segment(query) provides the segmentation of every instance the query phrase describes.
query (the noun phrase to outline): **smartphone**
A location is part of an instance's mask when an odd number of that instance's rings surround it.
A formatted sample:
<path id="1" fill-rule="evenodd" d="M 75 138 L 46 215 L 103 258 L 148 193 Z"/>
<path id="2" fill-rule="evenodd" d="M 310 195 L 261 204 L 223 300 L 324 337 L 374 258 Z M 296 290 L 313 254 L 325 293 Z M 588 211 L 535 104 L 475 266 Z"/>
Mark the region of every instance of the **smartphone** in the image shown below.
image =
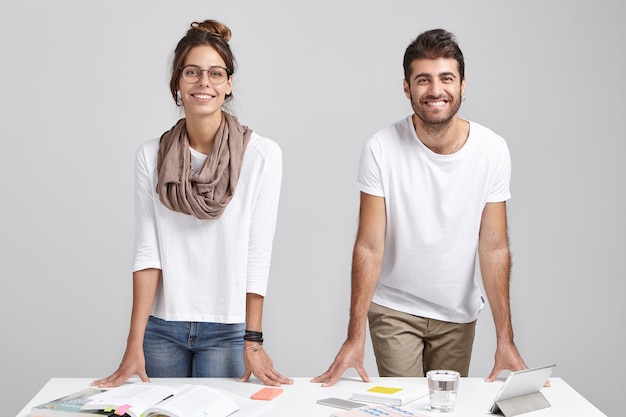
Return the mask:
<path id="1" fill-rule="evenodd" d="M 361 407 L 366 405 L 366 404 L 344 399 L 334 397 L 331 397 L 318 400 L 317 403 L 323 405 L 344 409 L 349 410 Z"/>

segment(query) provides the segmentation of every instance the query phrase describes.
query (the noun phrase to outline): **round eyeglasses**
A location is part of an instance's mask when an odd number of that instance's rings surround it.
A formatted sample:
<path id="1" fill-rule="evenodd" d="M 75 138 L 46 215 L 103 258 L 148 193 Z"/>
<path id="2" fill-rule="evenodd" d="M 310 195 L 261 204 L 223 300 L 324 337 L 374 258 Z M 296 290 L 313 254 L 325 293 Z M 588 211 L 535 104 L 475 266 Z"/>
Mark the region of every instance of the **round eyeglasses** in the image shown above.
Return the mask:
<path id="1" fill-rule="evenodd" d="M 206 71 L 210 80 L 211 84 L 216 85 L 220 84 L 224 82 L 230 77 L 231 73 L 229 69 L 219 66 L 212 66 L 208 69 L 204 70 L 199 67 L 195 65 L 188 65 L 179 69 L 182 73 L 182 77 L 188 84 L 194 84 L 200 81 L 202 77 L 202 73 Z"/>

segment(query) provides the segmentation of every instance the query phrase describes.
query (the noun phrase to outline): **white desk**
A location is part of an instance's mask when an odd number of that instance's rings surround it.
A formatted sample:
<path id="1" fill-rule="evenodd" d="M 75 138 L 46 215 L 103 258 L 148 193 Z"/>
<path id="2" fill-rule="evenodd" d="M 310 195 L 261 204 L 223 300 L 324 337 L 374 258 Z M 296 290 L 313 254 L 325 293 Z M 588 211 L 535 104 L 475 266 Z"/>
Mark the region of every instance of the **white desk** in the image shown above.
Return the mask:
<path id="1" fill-rule="evenodd" d="M 318 384 L 311 383 L 308 377 L 294 378 L 294 385 L 283 385 L 284 392 L 272 401 L 276 405 L 265 414 L 269 417 L 327 417 L 336 409 L 316 404 L 317 399 L 333 396 L 348 399 L 353 391 L 364 386 L 358 378 L 344 378 L 332 387 L 323 388 Z M 430 411 L 428 397 L 421 398 L 409 404 L 406 408 L 430 416 L 468 417 L 493 416 L 488 410 L 503 381 L 487 383 L 481 378 L 462 378 L 459 387 L 456 411 L 452 413 L 438 413 Z M 587 417 L 606 416 L 560 378 L 551 378 L 551 387 L 541 389 L 544 395 L 550 403 L 552 407 L 524 414 L 529 417 Z M 16 417 L 29 417 L 31 407 L 66 395 L 80 390 L 88 386 L 93 379 L 85 378 L 52 378 L 46 384 Z M 258 381 L 239 383 L 235 379 L 217 378 L 156 379 L 152 382 L 182 382 L 203 384 L 228 391 L 247 398 L 262 387 Z M 395 378 L 373 378 L 373 382 L 389 384 L 399 379 Z M 427 384 L 424 378 L 406 378 L 412 382 Z"/>

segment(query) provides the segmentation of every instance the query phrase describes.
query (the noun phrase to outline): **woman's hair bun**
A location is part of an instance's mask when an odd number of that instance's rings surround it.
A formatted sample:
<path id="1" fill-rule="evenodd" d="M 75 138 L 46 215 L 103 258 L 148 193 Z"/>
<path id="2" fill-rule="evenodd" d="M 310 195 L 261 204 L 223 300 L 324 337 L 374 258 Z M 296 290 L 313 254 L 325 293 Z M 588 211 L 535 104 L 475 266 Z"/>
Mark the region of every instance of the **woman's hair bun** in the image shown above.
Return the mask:
<path id="1" fill-rule="evenodd" d="M 231 32 L 229 28 L 225 25 L 217 21 L 213 20 L 206 20 L 202 22 L 192 22 L 191 27 L 186 34 L 191 34 L 196 31 L 206 32 L 212 35 L 222 38 L 226 42 L 230 41 L 231 36 Z"/>

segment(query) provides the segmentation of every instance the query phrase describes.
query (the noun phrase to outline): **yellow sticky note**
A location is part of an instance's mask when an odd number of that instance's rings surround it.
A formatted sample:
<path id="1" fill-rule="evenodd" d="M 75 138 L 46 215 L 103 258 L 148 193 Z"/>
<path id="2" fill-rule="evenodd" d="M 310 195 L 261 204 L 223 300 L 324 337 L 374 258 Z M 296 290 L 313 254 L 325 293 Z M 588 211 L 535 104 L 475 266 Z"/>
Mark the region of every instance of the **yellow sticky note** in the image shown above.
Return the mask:
<path id="1" fill-rule="evenodd" d="M 393 394 L 398 392 L 402 390 L 402 388 L 396 388 L 380 386 L 376 386 L 366 390 L 369 392 L 385 394 Z"/>

